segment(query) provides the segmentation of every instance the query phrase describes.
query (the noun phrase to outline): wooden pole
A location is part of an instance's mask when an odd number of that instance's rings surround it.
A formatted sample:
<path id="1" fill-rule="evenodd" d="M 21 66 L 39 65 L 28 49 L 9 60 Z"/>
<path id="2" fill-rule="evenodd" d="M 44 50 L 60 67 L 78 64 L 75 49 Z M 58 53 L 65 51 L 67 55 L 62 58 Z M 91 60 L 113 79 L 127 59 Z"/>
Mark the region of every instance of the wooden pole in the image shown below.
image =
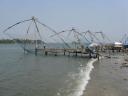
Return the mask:
<path id="1" fill-rule="evenodd" d="M 45 53 L 46 57 L 48 54 L 48 52 L 46 50 Z"/>
<path id="2" fill-rule="evenodd" d="M 64 48 L 64 54 L 65 56 L 65 51 L 66 51 Z"/>
<path id="3" fill-rule="evenodd" d="M 75 56 L 77 56 L 77 50 L 75 53 Z"/>
<path id="4" fill-rule="evenodd" d="M 35 48 L 35 56 L 37 56 L 37 48 Z"/>

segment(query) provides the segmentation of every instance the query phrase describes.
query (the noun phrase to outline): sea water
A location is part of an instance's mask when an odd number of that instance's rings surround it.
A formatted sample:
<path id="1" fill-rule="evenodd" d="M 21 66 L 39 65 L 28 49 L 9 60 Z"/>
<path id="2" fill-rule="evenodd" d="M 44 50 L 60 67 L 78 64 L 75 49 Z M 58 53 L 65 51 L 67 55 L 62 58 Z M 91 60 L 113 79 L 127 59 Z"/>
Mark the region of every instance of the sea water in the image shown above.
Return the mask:
<path id="1" fill-rule="evenodd" d="M 72 56 L 55 56 L 49 55 L 51 56 L 45 56 L 40 54 L 36 56 L 33 54 L 24 54 L 23 50 L 18 46 L 14 44 L 1 44 L 0 47 L 0 96 L 79 96 L 83 95 L 83 91 L 86 90 L 86 87 L 90 79 L 90 74 L 93 68 L 93 63 L 97 60 L 95 59 L 90 59 Z"/>

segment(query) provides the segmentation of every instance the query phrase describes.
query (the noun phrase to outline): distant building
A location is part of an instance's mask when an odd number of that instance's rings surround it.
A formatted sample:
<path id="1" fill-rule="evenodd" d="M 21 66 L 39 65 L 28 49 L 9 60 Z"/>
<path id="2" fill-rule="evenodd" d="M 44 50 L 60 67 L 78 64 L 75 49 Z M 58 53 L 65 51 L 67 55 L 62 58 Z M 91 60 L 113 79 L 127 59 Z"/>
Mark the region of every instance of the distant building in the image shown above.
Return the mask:
<path id="1" fill-rule="evenodd" d="M 118 48 L 122 48 L 123 46 L 124 45 L 120 42 L 114 42 L 114 47 Z"/>

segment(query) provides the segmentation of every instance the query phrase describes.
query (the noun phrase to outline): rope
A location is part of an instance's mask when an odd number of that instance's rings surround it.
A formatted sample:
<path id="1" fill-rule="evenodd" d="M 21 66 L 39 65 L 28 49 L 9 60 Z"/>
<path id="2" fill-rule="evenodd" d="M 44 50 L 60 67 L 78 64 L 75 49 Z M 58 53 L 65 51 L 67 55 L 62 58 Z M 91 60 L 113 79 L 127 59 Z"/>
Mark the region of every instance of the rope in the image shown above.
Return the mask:
<path id="1" fill-rule="evenodd" d="M 53 33 L 58 34 L 55 30 L 48 26 L 42 23 L 37 20 L 37 22 L 47 28 L 53 32 Z M 68 47 L 71 48 L 68 44 L 67 42 L 66 44 L 65 40 L 58 35 L 58 37 L 63 41 L 61 42 L 65 42 L 63 43 Z"/>

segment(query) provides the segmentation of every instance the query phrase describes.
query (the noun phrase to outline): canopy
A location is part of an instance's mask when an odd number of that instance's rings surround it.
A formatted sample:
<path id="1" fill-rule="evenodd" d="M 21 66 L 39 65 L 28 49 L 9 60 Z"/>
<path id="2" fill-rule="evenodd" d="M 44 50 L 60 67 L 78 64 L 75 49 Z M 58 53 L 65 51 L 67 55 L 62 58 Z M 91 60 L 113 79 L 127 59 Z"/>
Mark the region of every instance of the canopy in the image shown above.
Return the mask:
<path id="1" fill-rule="evenodd" d="M 120 42 L 115 42 L 114 45 L 114 47 L 122 47 L 123 44 Z"/>
<path id="2" fill-rule="evenodd" d="M 122 43 L 120 42 L 116 42 L 113 44 L 118 45 L 122 45 Z"/>
<path id="3" fill-rule="evenodd" d="M 100 45 L 96 43 L 92 43 L 88 46 L 91 47 L 96 47 Z"/>

